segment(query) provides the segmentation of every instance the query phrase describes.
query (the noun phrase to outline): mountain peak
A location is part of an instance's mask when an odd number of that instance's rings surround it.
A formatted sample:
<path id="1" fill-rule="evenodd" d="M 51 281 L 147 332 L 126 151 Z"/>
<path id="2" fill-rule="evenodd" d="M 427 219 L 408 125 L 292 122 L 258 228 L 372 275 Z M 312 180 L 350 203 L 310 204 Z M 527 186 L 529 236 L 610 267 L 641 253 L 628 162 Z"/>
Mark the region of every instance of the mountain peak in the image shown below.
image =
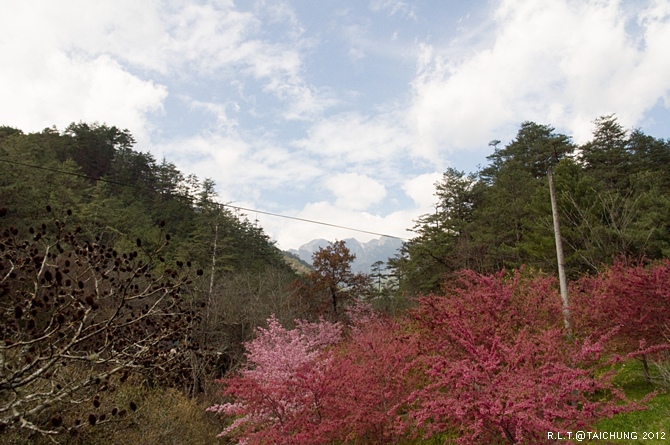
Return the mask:
<path id="1" fill-rule="evenodd" d="M 343 240 L 346 246 L 356 257 L 352 265 L 352 271 L 366 273 L 370 273 L 371 265 L 378 261 L 382 261 L 386 263 L 388 259 L 397 255 L 402 245 L 402 241 L 398 239 L 389 237 L 382 237 L 378 239 L 373 239 L 367 242 L 361 242 L 354 238 L 348 238 Z M 312 256 L 318 249 L 327 247 L 330 243 L 324 239 L 316 239 L 302 245 L 299 249 L 291 249 L 287 251 L 296 255 L 301 259 L 309 264 L 312 264 Z"/>

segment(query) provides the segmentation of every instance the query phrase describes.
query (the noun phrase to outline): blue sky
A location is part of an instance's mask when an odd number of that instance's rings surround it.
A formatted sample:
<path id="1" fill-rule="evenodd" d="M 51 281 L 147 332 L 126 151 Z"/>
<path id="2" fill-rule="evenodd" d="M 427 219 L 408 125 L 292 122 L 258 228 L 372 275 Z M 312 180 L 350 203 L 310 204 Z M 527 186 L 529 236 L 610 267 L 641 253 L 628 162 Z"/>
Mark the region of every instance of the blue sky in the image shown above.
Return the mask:
<path id="1" fill-rule="evenodd" d="M 3 22 L 0 28 L 0 123 L 35 132 L 54 125 L 61 129 L 74 121 L 102 122 L 131 130 L 138 142 L 136 148 L 175 163 L 185 173 L 215 179 L 221 202 L 407 238 L 414 218 L 432 210 L 434 183 L 449 166 L 469 172 L 486 163 L 490 140 L 512 141 L 521 122 L 528 120 L 551 125 L 581 143 L 589 137 L 595 117 L 614 112 L 626 128 L 639 128 L 656 137 L 670 138 L 670 0 L 498 0 L 494 1 L 328 0 L 260 1 L 10 0 L 3 2 Z M 369 235 L 247 212 L 283 249 L 296 248 L 313 238 L 341 239 L 353 236 L 367 242 Z"/>

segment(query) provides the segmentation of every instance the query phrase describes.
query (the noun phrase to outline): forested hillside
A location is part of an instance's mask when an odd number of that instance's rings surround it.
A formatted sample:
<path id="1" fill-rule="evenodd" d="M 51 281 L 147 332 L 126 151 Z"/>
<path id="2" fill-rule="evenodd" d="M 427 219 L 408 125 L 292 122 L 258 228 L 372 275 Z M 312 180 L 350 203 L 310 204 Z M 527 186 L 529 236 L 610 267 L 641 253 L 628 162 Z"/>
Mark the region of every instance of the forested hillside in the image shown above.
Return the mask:
<path id="1" fill-rule="evenodd" d="M 158 222 L 163 221 L 165 230 L 174 237 L 170 250 L 171 258 L 194 261 L 203 267 L 211 264 L 212 256 L 216 257 L 217 272 L 262 269 L 267 266 L 284 267 L 280 251 L 274 247 L 262 229 L 215 203 L 214 181 L 182 173 L 168 160 L 157 161 L 151 154 L 133 150 L 134 139 L 128 131 L 105 125 L 80 123 L 68 126 L 62 133 L 54 129 L 46 129 L 40 133 L 26 134 L 17 129 L 0 126 L 0 200 L 7 209 L 4 223 L 26 229 L 26 222 L 43 219 L 47 203 L 60 212 L 70 209 L 76 222 L 89 237 L 99 236 L 103 242 L 117 246 L 132 245 L 137 238 L 150 240 Z M 215 239 L 217 252 L 213 251 Z"/>
<path id="2" fill-rule="evenodd" d="M 668 431 L 670 364 L 668 322 L 670 311 L 670 142 L 623 128 L 612 115 L 596 119 L 592 140 L 579 146 L 549 126 L 525 121 L 509 145 L 492 140 L 488 165 L 471 175 L 449 168 L 436 185 L 437 210 L 416 220 L 414 236 L 389 263 L 395 279 L 382 279 L 381 265 L 375 262 L 376 276 L 355 273 L 351 266 L 356 256 L 340 240 L 312 252 L 312 267 L 297 275 L 260 227 L 216 202 L 214 181 L 183 174 L 172 163 L 135 150 L 132 134 L 112 126 L 82 123 L 25 135 L 20 129 L 0 128 L 0 442 L 16 444 L 51 443 L 221 443 L 360 444 L 554 444 L 557 434 L 579 428 L 589 431 Z M 556 258 L 547 172 L 553 170 L 569 279 L 569 307 L 558 294 Z"/>
<path id="3" fill-rule="evenodd" d="M 436 212 L 420 217 L 413 229 L 417 235 L 403 246 L 402 255 L 392 260 L 391 265 L 401 280 L 401 290 L 412 293 L 438 290 L 443 279 L 463 268 L 485 273 L 526 266 L 553 274 L 557 268 L 547 173 L 549 168 L 553 168 L 568 275 L 573 279 L 585 273 L 594 273 L 617 257 L 657 259 L 670 257 L 670 141 L 649 136 L 638 130 L 628 131 L 619 124 L 615 116 L 602 116 L 595 121 L 592 139 L 579 147 L 568 136 L 556 133 L 553 127 L 530 122 L 523 123 L 515 139 L 502 148 L 499 141 L 492 141 L 493 153 L 488 157 L 489 165 L 470 175 L 450 167 L 436 185 Z"/>
<path id="4" fill-rule="evenodd" d="M 297 276 L 261 228 L 216 202 L 215 182 L 180 172 L 174 164 L 135 150 L 133 136 L 127 131 L 101 124 L 73 123 L 62 132 L 52 127 L 38 133 L 25 134 L 19 129 L 0 127 L 0 221 L 1 225 L 0 300 L 3 340 L 0 346 L 0 429 L 13 425 L 41 434 L 80 433 L 87 417 L 91 426 L 125 409 L 109 393 L 101 409 L 102 392 L 113 386 L 130 393 L 141 391 L 125 381 L 150 383 L 160 388 L 176 388 L 186 395 L 197 396 L 242 358 L 242 342 L 251 338 L 254 328 L 274 313 L 285 322 L 305 314 L 299 303 L 291 298 L 290 285 Z M 97 397 L 94 412 L 72 403 Z"/>

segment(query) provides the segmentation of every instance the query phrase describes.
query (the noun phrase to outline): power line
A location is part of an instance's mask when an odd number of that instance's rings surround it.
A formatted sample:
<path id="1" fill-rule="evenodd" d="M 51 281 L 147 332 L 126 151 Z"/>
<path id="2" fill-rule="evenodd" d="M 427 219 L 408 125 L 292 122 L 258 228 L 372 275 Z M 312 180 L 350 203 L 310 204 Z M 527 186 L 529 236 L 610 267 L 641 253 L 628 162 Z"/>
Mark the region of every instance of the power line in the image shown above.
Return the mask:
<path id="1" fill-rule="evenodd" d="M 237 206 L 214 202 L 219 206 L 271 216 L 325 226 L 385 237 L 406 241 L 406 238 L 370 231 L 319 221 L 285 215 Z M 99 181 L 116 185 L 149 191 L 154 191 L 148 188 L 102 178 L 95 178 L 84 174 L 66 171 L 53 168 L 24 163 L 17 161 L 0 158 L 1 162 L 58 173 L 68 175 L 79 177 L 95 181 Z"/>
<path id="2" fill-rule="evenodd" d="M 364 233 L 380 236 L 403 240 L 407 239 L 396 236 L 381 233 L 358 229 L 335 224 L 312 220 L 303 218 L 295 217 L 279 214 L 236 206 L 228 204 L 219 204 L 224 207 L 228 207 L 244 211 L 255 212 L 257 213 L 299 221 L 327 226 L 359 232 Z"/>
<path id="3" fill-rule="evenodd" d="M 92 180 L 128 187 L 150 191 L 152 191 L 148 188 L 120 182 L 102 178 L 96 178 L 83 174 L 74 172 L 70 172 L 53 168 L 24 163 L 12 160 L 0 158 L 0 161 L 12 164 L 58 173 L 63 174 L 79 177 Z"/>

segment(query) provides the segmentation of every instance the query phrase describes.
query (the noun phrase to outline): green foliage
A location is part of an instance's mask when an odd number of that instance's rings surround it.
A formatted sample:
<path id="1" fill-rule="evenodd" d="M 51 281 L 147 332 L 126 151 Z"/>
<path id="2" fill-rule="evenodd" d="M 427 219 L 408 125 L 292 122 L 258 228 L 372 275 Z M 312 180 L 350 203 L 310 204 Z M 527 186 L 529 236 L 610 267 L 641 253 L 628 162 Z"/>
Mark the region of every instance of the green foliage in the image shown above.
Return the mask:
<path id="1" fill-rule="evenodd" d="M 128 130 L 120 130 L 116 127 L 110 127 L 96 123 L 91 125 L 82 122 L 70 124 L 65 130 L 63 135 L 67 137 L 69 143 L 65 155 L 80 165 L 85 175 L 95 179 L 107 176 L 112 172 L 115 158 L 118 150 L 128 150 L 136 143 Z"/>
<path id="2" fill-rule="evenodd" d="M 58 208 L 76 210 L 90 191 L 90 184 L 80 176 L 81 170 L 77 163 L 61 156 L 65 144 L 61 137 L 50 128 L 41 133 L 25 135 L 20 132 L 15 132 L 0 141 L 0 200 L 7 209 L 5 223 L 20 227 L 27 227 L 26 221 L 33 222 L 45 214 L 44 210 L 48 204 Z M 57 173 L 59 171 L 67 172 L 68 174 Z"/>
<path id="3" fill-rule="evenodd" d="M 133 151 L 134 139 L 128 131 L 97 123 L 89 124 L 81 122 L 71 124 L 61 134 L 53 127 L 38 133 L 27 134 L 8 127 L 0 127 L 0 201 L 7 210 L 6 223 L 19 227 L 27 226 L 26 222 L 40 218 L 47 204 L 59 209 L 72 209 L 85 234 L 91 238 L 98 236 L 115 246 L 132 245 L 137 238 L 147 239 L 159 220 L 174 238 L 166 255 L 185 261 L 189 258 L 208 271 L 212 256 L 218 256 L 215 273 L 248 270 L 261 270 L 267 266 L 289 269 L 278 250 L 260 228 L 231 212 L 215 202 L 214 182 L 210 179 L 200 180 L 194 175 L 185 175 L 173 164 L 164 159 L 158 164 L 151 154 Z M 218 230 L 218 248 L 213 252 L 213 241 Z"/>
<path id="4" fill-rule="evenodd" d="M 513 141 L 503 148 L 497 148 L 499 141 L 493 141 L 494 153 L 488 157 L 490 164 L 475 175 L 448 169 L 440 182 L 436 183 L 436 212 L 419 217 L 414 228 L 416 236 L 404 245 L 400 255 L 389 263 L 400 280 L 399 291 L 410 293 L 437 291 L 443 281 L 462 268 L 490 274 L 503 268 L 515 268 L 525 264 L 539 270 L 554 271 L 557 266 L 552 217 L 546 173 L 550 166 L 554 172 L 567 275 L 573 279 L 584 273 L 594 273 L 621 255 L 636 258 L 660 259 L 670 257 L 670 142 L 643 134 L 639 129 L 628 133 L 611 114 L 596 120 L 592 140 L 579 147 L 575 146 L 567 136 L 555 133 L 552 126 L 524 122 Z"/>
<path id="5" fill-rule="evenodd" d="M 581 146 L 581 158 L 587 172 L 595 178 L 607 188 L 624 189 L 629 185 L 628 179 L 632 169 L 632 154 L 628 149 L 628 136 L 626 131 L 618 122 L 614 115 L 601 116 L 594 122 L 595 126 L 592 140 Z"/>
<path id="6" fill-rule="evenodd" d="M 492 164 L 482 170 L 480 175 L 485 182 L 493 184 L 502 171 L 510 169 L 517 171 L 527 171 L 535 180 L 544 177 L 548 169 L 572 154 L 575 147 L 567 136 L 554 133 L 554 128 L 547 125 L 540 125 L 529 121 L 522 123 L 515 140 L 502 149 L 495 149 L 494 153 L 487 158 Z"/>
<path id="7" fill-rule="evenodd" d="M 477 249 L 472 241 L 473 213 L 480 201 L 482 188 L 474 176 L 449 168 L 443 175 L 441 181 L 437 182 L 435 195 L 438 199 L 435 213 L 421 216 L 413 228 L 417 236 L 403 245 L 400 256 L 389 260 L 390 267 L 401 273 L 400 291 L 417 290 L 425 292 L 437 291 L 446 274 L 456 270 L 475 267 L 479 257 Z"/>
<path id="8" fill-rule="evenodd" d="M 150 154 L 133 150 L 134 139 L 128 131 L 101 124 L 77 123 L 60 132 L 53 127 L 30 135 L 9 127 L 0 127 L 0 232 L 13 226 L 12 237 L 27 239 L 40 231 L 38 221 L 68 221 L 68 227 L 75 228 L 80 245 L 103 246 L 113 264 L 118 252 L 131 252 L 144 269 L 126 274 L 138 273 L 134 282 L 123 292 L 131 292 L 136 286 L 150 292 L 151 284 L 146 277 L 169 277 L 178 269 L 191 269 L 193 281 L 183 282 L 176 290 L 186 311 L 177 317 L 192 328 L 171 345 L 161 345 L 179 353 L 179 367 L 172 364 L 147 375 L 147 383 L 159 389 L 170 383 L 187 394 L 201 394 L 207 383 L 220 376 L 241 359 L 240 342 L 248 340 L 256 325 L 276 311 L 283 321 L 295 319 L 299 310 L 287 288 L 296 276 L 279 251 L 260 227 L 216 202 L 215 183 L 210 179 L 200 180 L 194 175 L 186 175 L 165 159 L 158 163 Z M 146 428 L 131 439 L 117 442 L 103 434 L 82 439 L 80 443 L 165 443 L 203 443 L 188 438 L 188 433 L 171 435 L 169 426 L 154 418 L 158 428 L 164 428 L 164 434 Z M 5 266 L 2 294 L 21 296 L 19 279 L 10 277 Z M 58 406 L 73 424 L 79 399 Z M 18 306 L 23 316 L 31 309 L 17 304 L 0 308 L 13 321 Z M 50 419 L 33 418 L 36 426 L 48 428 Z M 179 375 L 179 379 L 169 381 L 162 378 L 163 371 Z M 76 352 L 85 357 L 90 345 Z M 153 355 L 174 361 L 176 356 Z M 139 309 L 122 306 L 118 312 Z M 104 343 L 118 353 L 112 341 Z M 69 286 L 77 286 L 79 280 L 71 280 Z M 131 339 L 119 334 L 118 341 Z M 135 363 L 136 369 L 142 369 L 143 363 Z M 40 410 L 50 409 L 45 402 Z M 171 324 L 178 331 L 181 324 Z"/>

